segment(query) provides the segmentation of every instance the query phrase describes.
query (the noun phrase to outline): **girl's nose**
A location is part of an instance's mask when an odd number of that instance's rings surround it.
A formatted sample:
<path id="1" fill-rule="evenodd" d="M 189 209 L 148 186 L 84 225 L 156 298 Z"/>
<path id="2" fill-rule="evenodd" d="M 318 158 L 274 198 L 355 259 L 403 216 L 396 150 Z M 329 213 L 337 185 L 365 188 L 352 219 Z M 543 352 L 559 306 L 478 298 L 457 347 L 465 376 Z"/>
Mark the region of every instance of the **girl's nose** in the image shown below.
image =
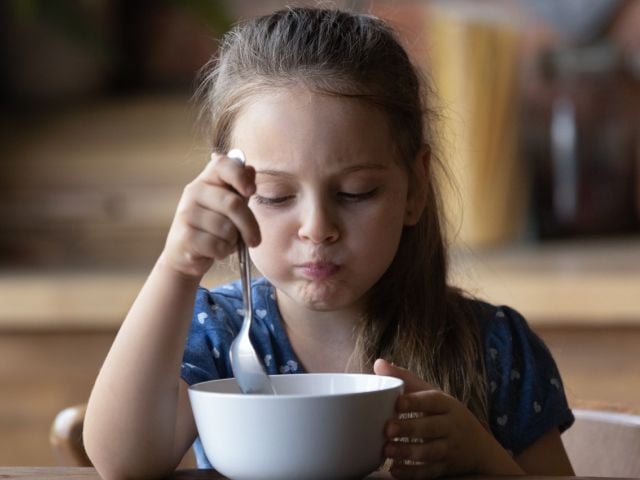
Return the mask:
<path id="1" fill-rule="evenodd" d="M 316 202 L 301 211 L 301 220 L 298 234 L 301 239 L 310 241 L 317 244 L 334 242 L 340 237 L 340 231 L 337 223 L 333 217 L 330 207 L 317 200 Z"/>

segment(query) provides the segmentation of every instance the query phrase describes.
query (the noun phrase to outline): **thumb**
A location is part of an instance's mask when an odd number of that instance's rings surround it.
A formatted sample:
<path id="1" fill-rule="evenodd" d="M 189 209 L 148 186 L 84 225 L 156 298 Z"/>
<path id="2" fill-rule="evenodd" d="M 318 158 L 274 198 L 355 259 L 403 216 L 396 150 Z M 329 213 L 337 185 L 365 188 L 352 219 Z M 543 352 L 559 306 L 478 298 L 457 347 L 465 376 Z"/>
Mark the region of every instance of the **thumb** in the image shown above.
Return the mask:
<path id="1" fill-rule="evenodd" d="M 378 375 L 390 376 L 402 379 L 405 384 L 404 389 L 404 393 L 410 393 L 418 391 L 429 390 L 436 388 L 407 369 L 396 366 L 384 359 L 379 358 L 374 362 L 373 369 L 375 374 Z"/>

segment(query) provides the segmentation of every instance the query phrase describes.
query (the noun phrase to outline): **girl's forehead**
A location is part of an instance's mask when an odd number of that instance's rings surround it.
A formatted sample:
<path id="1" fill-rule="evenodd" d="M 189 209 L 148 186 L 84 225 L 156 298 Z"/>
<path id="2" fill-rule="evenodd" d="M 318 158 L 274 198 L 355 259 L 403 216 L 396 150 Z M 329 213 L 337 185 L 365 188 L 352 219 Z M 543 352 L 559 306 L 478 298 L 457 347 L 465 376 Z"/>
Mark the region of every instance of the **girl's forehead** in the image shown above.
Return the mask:
<path id="1" fill-rule="evenodd" d="M 282 87 L 266 90 L 248 97 L 237 115 L 234 126 L 236 128 L 238 123 L 248 118 L 253 121 L 263 118 L 273 121 L 284 122 L 288 120 L 292 122 L 303 119 L 307 122 L 318 124 L 327 119 L 332 119 L 336 122 L 340 121 L 352 124 L 365 120 L 369 123 L 386 123 L 386 115 L 379 109 L 356 97 L 350 97 L 314 91 L 300 85 L 288 87 Z"/>
<path id="2" fill-rule="evenodd" d="M 315 158 L 326 165 L 340 164 L 347 169 L 350 163 L 377 163 L 383 165 L 395 162 L 395 150 L 387 117 L 382 111 L 367 104 L 361 100 L 313 92 L 305 88 L 297 87 L 288 89 L 279 89 L 254 96 L 239 112 L 234 123 L 231 136 L 231 147 L 242 149 L 246 153 L 248 163 L 256 166 L 294 162 L 306 163 Z"/>

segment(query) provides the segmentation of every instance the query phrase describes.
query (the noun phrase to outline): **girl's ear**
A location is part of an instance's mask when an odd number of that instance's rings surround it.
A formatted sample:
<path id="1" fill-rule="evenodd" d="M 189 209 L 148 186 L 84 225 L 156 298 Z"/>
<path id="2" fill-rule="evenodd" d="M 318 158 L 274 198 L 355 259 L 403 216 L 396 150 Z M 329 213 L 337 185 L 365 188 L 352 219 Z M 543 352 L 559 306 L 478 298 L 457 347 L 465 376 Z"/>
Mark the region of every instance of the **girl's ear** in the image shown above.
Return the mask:
<path id="1" fill-rule="evenodd" d="M 418 154 L 409 173 L 409 185 L 404 222 L 405 226 L 413 226 L 418 222 L 426 206 L 428 189 L 428 179 L 431 156 L 431 150 L 429 145 L 425 144 Z"/>

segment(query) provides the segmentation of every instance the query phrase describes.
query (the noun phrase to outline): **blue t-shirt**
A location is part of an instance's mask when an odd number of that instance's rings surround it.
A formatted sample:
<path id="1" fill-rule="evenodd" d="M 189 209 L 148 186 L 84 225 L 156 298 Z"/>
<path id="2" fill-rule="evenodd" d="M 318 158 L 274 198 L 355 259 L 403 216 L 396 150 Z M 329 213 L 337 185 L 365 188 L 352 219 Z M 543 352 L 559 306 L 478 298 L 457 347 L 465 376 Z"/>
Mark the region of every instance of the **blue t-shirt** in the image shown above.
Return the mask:
<path id="1" fill-rule="evenodd" d="M 491 431 L 500 444 L 513 454 L 518 454 L 550 430 L 556 427 L 562 432 L 572 424 L 574 418 L 567 402 L 558 369 L 547 347 L 531 329 L 521 315 L 509 307 L 499 307 L 472 300 L 482 335 L 487 377 L 489 420 Z M 198 288 L 192 322 L 185 349 L 181 371 L 182 378 L 189 384 L 233 376 L 228 353 L 231 343 L 240 329 L 244 315 L 240 283 L 236 281 L 210 290 Z M 276 301 L 275 290 L 265 278 L 254 280 L 252 287 L 254 319 L 250 333 L 251 339 L 269 374 L 304 373 L 285 332 Z M 197 439 L 194 448 L 198 466 L 205 469 L 213 467 L 202 450 L 201 442 Z"/>

